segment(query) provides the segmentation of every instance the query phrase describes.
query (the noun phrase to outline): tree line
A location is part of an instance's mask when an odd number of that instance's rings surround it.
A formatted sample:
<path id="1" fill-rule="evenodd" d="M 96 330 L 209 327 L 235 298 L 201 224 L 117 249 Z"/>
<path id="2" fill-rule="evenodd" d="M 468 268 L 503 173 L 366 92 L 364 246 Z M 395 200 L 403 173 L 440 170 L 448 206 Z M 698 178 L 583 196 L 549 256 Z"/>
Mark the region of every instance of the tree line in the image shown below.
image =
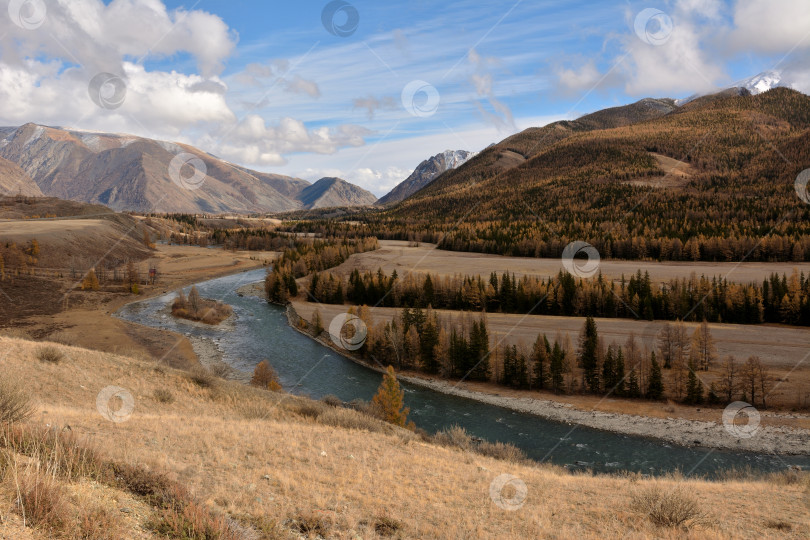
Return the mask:
<path id="1" fill-rule="evenodd" d="M 454 317 L 440 317 L 433 308 L 405 308 L 390 321 L 374 322 L 368 305 L 349 309 L 367 325 L 366 342 L 356 353 L 370 363 L 394 366 L 397 370 L 416 371 L 449 379 L 489 382 L 517 389 L 555 392 L 559 394 L 591 394 L 633 399 L 660 400 L 666 398 L 689 404 L 725 405 L 739 399 L 766 408 L 774 379 L 759 357 L 752 356 L 742 363 L 732 356 L 719 360 L 708 324 L 704 321 L 690 336 L 683 322 L 665 324 L 652 345 L 643 345 L 632 333 L 623 344 L 607 343 L 599 335 L 595 320 L 591 317 L 586 318 L 576 346 L 567 335 L 558 334 L 551 340 L 542 332 L 530 346 L 511 344 L 492 344 L 485 314 L 461 313 Z M 319 311 L 315 310 L 312 324 L 318 334 L 323 330 Z"/>
<path id="2" fill-rule="evenodd" d="M 332 304 L 352 303 L 388 307 L 423 307 L 431 304 L 436 309 L 567 316 L 592 316 L 604 318 L 631 318 L 649 320 L 687 320 L 745 324 L 776 323 L 810 326 L 810 277 L 795 271 L 789 276 L 773 274 L 762 282 L 745 284 L 730 282 L 725 278 L 698 276 L 674 278 L 662 283 L 653 283 L 648 272 L 637 271 L 635 275 L 615 281 L 609 280 L 600 274 L 590 279 L 578 279 L 566 271 L 560 271 L 555 277 L 516 276 L 512 273 L 492 274 L 487 278 L 466 275 L 446 276 L 411 273 L 401 279 L 395 269 L 389 276 L 380 269 L 375 273 L 354 271 L 345 279 L 330 273 L 311 275 L 307 294 L 315 301 Z"/>

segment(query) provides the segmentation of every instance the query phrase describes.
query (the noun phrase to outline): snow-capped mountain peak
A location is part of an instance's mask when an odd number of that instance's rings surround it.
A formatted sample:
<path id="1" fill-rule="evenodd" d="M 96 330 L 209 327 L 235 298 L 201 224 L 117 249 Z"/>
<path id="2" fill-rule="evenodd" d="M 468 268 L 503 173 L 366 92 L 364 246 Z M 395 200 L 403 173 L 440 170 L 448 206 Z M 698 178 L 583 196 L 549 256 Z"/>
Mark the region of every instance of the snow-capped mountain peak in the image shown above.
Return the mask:
<path id="1" fill-rule="evenodd" d="M 782 81 L 782 76 L 780 72 L 771 70 L 756 75 L 747 79 L 740 81 L 733 85 L 735 87 L 740 87 L 746 89 L 753 94 L 759 94 L 780 86 L 785 86 Z"/>

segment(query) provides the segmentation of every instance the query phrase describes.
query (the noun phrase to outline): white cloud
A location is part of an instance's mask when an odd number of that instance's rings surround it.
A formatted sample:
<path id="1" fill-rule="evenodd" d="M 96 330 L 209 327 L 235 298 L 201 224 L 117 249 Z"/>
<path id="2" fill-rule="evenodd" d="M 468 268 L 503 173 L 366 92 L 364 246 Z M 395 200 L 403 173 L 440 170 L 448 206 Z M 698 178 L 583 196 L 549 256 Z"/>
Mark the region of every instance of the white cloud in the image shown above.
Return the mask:
<path id="1" fill-rule="evenodd" d="M 161 0 L 114 0 L 107 5 L 98 0 L 61 0 L 47 4 L 47 15 L 41 27 L 29 30 L 16 26 L 9 17 L 0 17 L 0 44 L 4 53 L 0 61 L 0 124 L 15 125 L 31 122 L 103 131 L 119 132 L 189 143 L 246 166 L 286 164 L 285 154 L 300 152 L 331 153 L 342 147 L 363 145 L 370 131 L 351 125 L 309 128 L 300 120 L 284 117 L 271 126 L 255 113 L 242 119 L 227 101 L 229 84 L 218 75 L 236 47 L 237 37 L 219 17 L 200 10 L 168 10 Z M 262 85 L 264 77 L 273 77 L 283 91 L 317 98 L 321 96 L 318 84 L 297 75 L 289 76 L 290 63 L 284 59 L 248 66 L 241 75 L 241 82 Z M 90 94 L 97 96 L 111 88 L 89 89 L 90 81 L 103 71 L 123 80 L 125 94 L 115 94 L 117 107 L 103 108 L 93 101 Z M 185 73 L 145 67 L 141 60 L 158 60 L 184 54 L 190 55 L 199 73 Z"/>
<path id="2" fill-rule="evenodd" d="M 795 48 L 804 49 L 810 48 L 810 2 L 802 0 L 741 0 L 736 3 L 733 17 L 735 27 L 730 39 L 735 49 L 741 52 L 753 50 L 766 53 L 786 54 Z"/>
<path id="3" fill-rule="evenodd" d="M 494 84 L 493 67 L 499 66 L 499 61 L 494 58 L 482 56 L 472 49 L 467 56 L 474 70 L 470 80 L 476 90 L 478 97 L 486 99 L 489 109 L 478 100 L 475 104 L 484 119 L 502 129 L 510 129 L 514 130 L 515 126 L 514 118 L 511 110 L 504 102 L 498 99 L 493 88 Z"/>

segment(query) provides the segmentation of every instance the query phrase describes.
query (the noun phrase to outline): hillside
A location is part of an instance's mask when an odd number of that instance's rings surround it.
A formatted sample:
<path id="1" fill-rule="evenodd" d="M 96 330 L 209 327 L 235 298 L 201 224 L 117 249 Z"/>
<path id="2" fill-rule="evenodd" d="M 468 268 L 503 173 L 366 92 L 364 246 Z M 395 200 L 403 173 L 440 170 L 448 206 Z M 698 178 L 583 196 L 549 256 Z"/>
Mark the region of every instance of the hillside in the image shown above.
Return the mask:
<path id="1" fill-rule="evenodd" d="M 37 185 L 25 171 L 15 164 L 5 159 L 0 158 L 0 196 L 6 195 L 9 196 L 17 195 L 28 196 L 42 196 L 42 192 Z"/>
<path id="2" fill-rule="evenodd" d="M 438 443 L 349 409 L 256 389 L 205 374 L 176 371 L 153 361 L 59 346 L 44 356 L 44 345 L 0 336 L 5 381 L 25 381 L 24 392 L 34 400 L 35 413 L 27 423 L 0 429 L 0 513 L 3 533 L 13 538 L 39 539 L 56 537 L 109 538 L 223 538 L 227 539 L 346 538 L 435 538 L 440 524 L 441 536 L 451 538 L 743 538 L 806 538 L 809 533 L 806 474 L 789 472 L 757 480 L 739 477 L 717 482 L 671 477 L 656 480 L 634 476 L 588 476 L 545 465 L 489 457 L 474 451 L 475 444 L 458 432 Z M 676 500 L 696 504 L 702 516 L 687 521 L 688 532 L 680 526 L 655 526 L 643 505 L 658 500 L 664 501 L 663 510 L 673 510 Z M 504 488 L 497 480 L 517 478 Z M 729 501 L 735 501 L 735 512 L 727 511 Z"/>
<path id="3" fill-rule="evenodd" d="M 379 205 L 385 205 L 399 202 L 410 196 L 430 183 L 443 173 L 449 170 L 456 169 L 474 157 L 475 153 L 462 150 L 455 151 L 447 150 L 420 163 L 411 175 L 378 201 Z"/>
<path id="4" fill-rule="evenodd" d="M 309 206 L 300 199 L 303 189 L 310 187 L 309 181 L 278 175 L 259 172 L 231 164 L 212 155 L 187 145 L 120 134 L 90 132 L 27 124 L 18 128 L 0 128 L 0 157 L 18 166 L 46 195 L 92 203 L 99 203 L 119 211 L 208 213 L 235 212 L 280 212 L 301 209 Z M 356 187 L 331 192 L 328 202 L 335 206 L 351 206 L 357 203 Z M 0 179 L 0 191 L 13 190 L 26 180 L 17 171 L 2 175 L 4 168 L 0 161 Z M 172 169 L 173 159 L 182 154 L 187 165 L 177 162 L 179 171 Z M 359 204 L 369 204 L 361 196 Z"/>
<path id="5" fill-rule="evenodd" d="M 448 172 L 415 195 L 386 212 L 368 217 L 379 237 L 406 239 L 416 236 L 425 241 L 441 241 L 442 248 L 525 256 L 559 257 L 564 246 L 575 239 L 593 244 L 603 257 L 696 260 L 804 260 L 810 259 L 809 207 L 796 196 L 794 184 L 797 174 L 810 164 L 810 97 L 792 90 L 779 88 L 752 97 L 748 92 L 729 92 L 698 98 L 678 109 L 671 100 L 648 100 L 517 134 L 490 148 L 456 170 Z"/>

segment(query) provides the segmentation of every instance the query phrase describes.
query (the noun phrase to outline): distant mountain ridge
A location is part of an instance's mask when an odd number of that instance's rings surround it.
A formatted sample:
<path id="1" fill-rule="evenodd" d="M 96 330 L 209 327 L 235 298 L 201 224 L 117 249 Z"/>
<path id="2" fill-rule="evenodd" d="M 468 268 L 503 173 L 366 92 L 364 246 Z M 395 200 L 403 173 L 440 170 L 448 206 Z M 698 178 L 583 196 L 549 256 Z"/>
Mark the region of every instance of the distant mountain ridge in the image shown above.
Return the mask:
<path id="1" fill-rule="evenodd" d="M 382 205 L 400 202 L 429 184 L 446 171 L 456 169 L 474 157 L 478 153 L 462 150 L 448 150 L 436 155 L 422 162 L 409 177 L 399 184 L 390 192 L 379 200 L 378 204 Z"/>
<path id="2" fill-rule="evenodd" d="M 124 134 L 103 133 L 50 127 L 30 123 L 19 127 L 0 127 L 0 193 L 50 196 L 90 203 L 102 204 L 119 211 L 212 213 L 229 212 L 259 213 L 292 211 L 311 208 L 310 204 L 345 206 L 373 204 L 375 198 L 366 191 L 347 182 L 327 182 L 318 189 L 318 197 L 311 197 L 312 184 L 302 179 L 256 171 L 230 163 L 189 145 L 156 140 Z M 187 165 L 181 168 L 183 179 L 169 166 L 180 153 L 195 163 L 203 162 L 206 175 L 193 185 L 184 185 L 183 180 L 195 172 Z"/>

